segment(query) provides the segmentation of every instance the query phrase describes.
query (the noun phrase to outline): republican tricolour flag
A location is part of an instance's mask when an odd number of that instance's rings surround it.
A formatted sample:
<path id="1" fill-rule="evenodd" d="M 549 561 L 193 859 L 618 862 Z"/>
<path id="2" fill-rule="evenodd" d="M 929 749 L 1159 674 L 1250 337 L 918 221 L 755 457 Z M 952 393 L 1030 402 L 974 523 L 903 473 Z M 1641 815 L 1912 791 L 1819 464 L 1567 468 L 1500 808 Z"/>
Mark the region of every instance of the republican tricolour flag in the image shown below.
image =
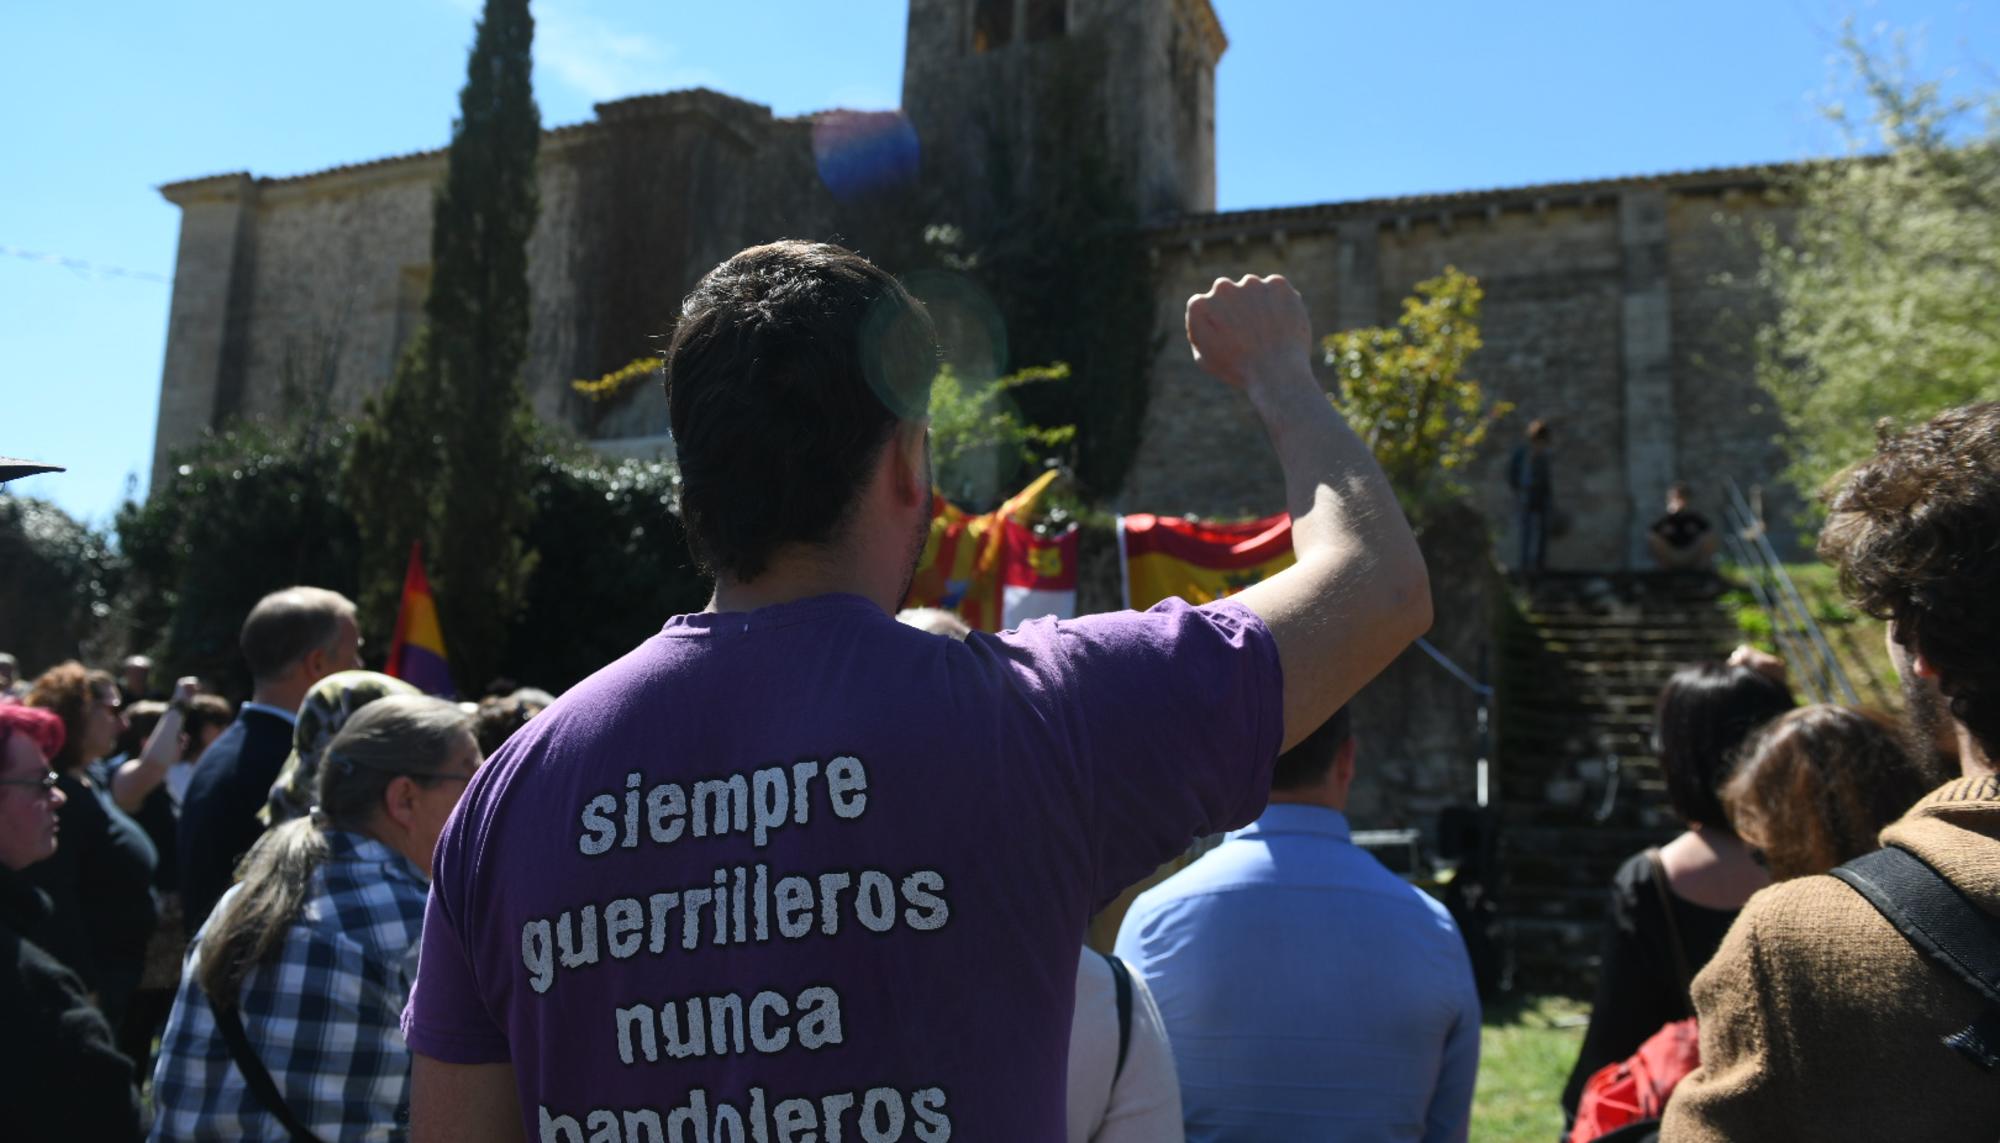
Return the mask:
<path id="1" fill-rule="evenodd" d="M 435 603 L 423 568 L 420 542 L 413 542 L 403 592 L 384 673 L 408 682 L 428 694 L 449 697 L 455 695 Z"/>
<path id="2" fill-rule="evenodd" d="M 1289 514 L 1281 514 L 1243 523 L 1217 524 L 1141 513 L 1119 517 L 1119 540 L 1126 606 L 1142 611 L 1173 595 L 1196 605 L 1227 597 L 1286 568 L 1294 562 Z"/>
<path id="3" fill-rule="evenodd" d="M 931 530 L 904 606 L 934 606 L 955 612 L 976 630 L 996 631 L 1016 628 L 1029 620 L 1049 616 L 1072 618 L 1076 610 L 1078 540 L 1074 526 L 1058 536 L 1042 537 L 1021 521 L 1058 475 L 1051 469 L 994 511 L 977 516 L 969 515 L 935 492 Z"/>

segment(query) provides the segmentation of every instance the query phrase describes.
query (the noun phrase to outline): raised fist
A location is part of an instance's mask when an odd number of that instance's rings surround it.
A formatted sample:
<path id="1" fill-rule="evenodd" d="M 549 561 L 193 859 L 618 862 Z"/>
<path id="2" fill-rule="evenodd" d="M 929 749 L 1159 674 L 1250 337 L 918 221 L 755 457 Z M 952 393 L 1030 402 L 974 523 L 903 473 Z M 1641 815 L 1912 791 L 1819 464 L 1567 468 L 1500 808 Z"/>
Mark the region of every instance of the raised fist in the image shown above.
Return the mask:
<path id="1" fill-rule="evenodd" d="M 1310 374 L 1311 332 L 1303 299 L 1282 275 L 1246 276 L 1238 280 L 1218 279 L 1207 292 L 1190 297 L 1186 311 L 1186 330 L 1195 359 L 1206 371 L 1232 387 L 1244 388 L 1258 371 L 1277 366 L 1288 368 L 1304 366 Z"/>

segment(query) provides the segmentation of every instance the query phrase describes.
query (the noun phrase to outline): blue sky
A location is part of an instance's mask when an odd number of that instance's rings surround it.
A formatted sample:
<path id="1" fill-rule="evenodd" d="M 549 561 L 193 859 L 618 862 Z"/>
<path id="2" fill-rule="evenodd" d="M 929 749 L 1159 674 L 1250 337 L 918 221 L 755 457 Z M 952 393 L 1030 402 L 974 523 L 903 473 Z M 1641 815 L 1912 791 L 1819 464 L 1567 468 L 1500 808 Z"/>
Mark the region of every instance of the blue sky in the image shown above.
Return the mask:
<path id="1" fill-rule="evenodd" d="M 339 4 L 10 0 L 0 8 L 0 108 L 0 453 L 63 462 L 70 471 L 8 486 L 103 523 L 150 462 L 179 216 L 153 189 L 166 181 L 235 170 L 278 176 L 436 146 L 447 141 L 477 0 L 347 0 Z M 1348 0 L 1214 0 L 1231 43 L 1217 77 L 1218 184 L 1223 209 L 1531 183 L 1799 158 L 1842 149 L 1817 109 L 1841 95 L 1833 62 L 1844 17 L 1868 34 L 1907 30 L 1919 71 L 1995 88 L 2000 56 L 2000 6 L 1955 0 L 1738 0 L 1359 3 Z M 834 106 L 888 108 L 898 103 L 906 6 L 903 0 L 537 0 L 536 91 L 548 126 L 588 120 L 595 101 L 698 84 L 794 113 Z M 29 259 L 22 252 L 70 259 L 96 270 Z"/>

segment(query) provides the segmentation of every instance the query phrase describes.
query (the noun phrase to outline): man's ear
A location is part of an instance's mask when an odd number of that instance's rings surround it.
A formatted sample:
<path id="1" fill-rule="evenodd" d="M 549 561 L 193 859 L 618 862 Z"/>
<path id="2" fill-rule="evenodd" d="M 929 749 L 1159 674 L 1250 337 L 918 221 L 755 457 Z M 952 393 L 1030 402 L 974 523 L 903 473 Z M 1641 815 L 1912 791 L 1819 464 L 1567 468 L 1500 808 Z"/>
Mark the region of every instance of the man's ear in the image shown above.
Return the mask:
<path id="1" fill-rule="evenodd" d="M 413 828 L 417 814 L 417 797 L 421 790 L 420 785 L 407 775 L 397 775 L 385 788 L 382 799 L 383 812 L 393 821 L 405 829 Z"/>
<path id="2" fill-rule="evenodd" d="M 1911 669 L 1918 677 L 1935 681 L 1940 678 L 1940 673 L 1932 663 L 1920 652 L 1912 650 L 1910 656 Z"/>
<path id="3" fill-rule="evenodd" d="M 295 669 L 302 671 L 309 684 L 314 683 L 332 673 L 328 666 L 330 654 L 329 648 L 324 646 L 311 649 L 298 661 Z"/>
<path id="4" fill-rule="evenodd" d="M 1357 752 L 1357 740 L 1351 734 L 1337 750 L 1334 762 L 1334 768 L 1337 778 L 1343 785 L 1351 783 L 1354 777 Z"/>
<path id="5" fill-rule="evenodd" d="M 929 503 L 931 496 L 928 450 L 929 421 L 927 417 L 899 422 L 891 440 L 894 457 L 895 486 L 899 503 L 907 504 Z"/>

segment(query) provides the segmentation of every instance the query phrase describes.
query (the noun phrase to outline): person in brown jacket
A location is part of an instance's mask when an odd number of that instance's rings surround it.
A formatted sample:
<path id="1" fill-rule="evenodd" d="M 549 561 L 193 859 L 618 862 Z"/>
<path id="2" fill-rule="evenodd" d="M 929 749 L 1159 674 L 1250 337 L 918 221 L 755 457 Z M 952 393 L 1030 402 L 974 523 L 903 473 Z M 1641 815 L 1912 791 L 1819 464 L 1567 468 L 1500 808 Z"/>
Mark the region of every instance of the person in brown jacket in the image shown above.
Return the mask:
<path id="1" fill-rule="evenodd" d="M 1981 1015 L 1985 1001 L 1966 984 L 1916 950 L 1857 891 L 1828 875 L 1786 881 L 1755 894 L 1693 987 L 1703 1064 L 1672 1093 L 1660 1133 L 1665 1143 L 1719 1140 L 1991 1140 L 2000 1135 L 2000 1079 L 1942 1043 Z M 1939 871 L 1984 912 L 2000 919 L 2000 550 L 2000 402 L 1949 410 L 1923 426 L 1891 437 L 1832 494 L 1820 553 L 1839 566 L 1843 583 L 1861 609 L 1890 622 L 1891 645 L 1910 705 L 1913 737 L 1927 745 L 1935 716 L 1948 718 L 1958 738 L 1962 776 L 1929 794 L 1881 835 L 1885 844 L 1905 847 Z"/>

